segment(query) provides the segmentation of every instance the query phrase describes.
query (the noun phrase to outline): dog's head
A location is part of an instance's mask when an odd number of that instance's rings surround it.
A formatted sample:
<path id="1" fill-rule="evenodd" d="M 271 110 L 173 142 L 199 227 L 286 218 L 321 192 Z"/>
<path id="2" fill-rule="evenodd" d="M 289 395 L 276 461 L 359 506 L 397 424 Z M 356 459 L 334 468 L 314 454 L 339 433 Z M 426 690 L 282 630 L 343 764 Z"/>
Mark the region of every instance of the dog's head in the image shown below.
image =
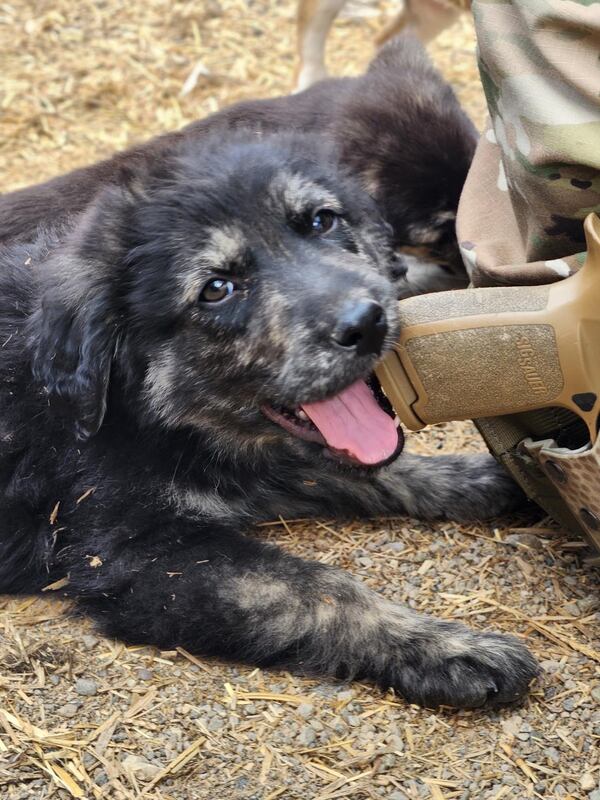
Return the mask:
<path id="1" fill-rule="evenodd" d="M 388 459 L 397 448 L 397 435 L 382 394 L 364 383 L 381 353 L 393 343 L 397 330 L 394 280 L 405 271 L 390 248 L 388 227 L 361 188 L 331 164 L 331 154 L 306 137 L 292 136 L 189 148 L 150 174 L 103 193 L 47 268 L 47 284 L 42 309 L 34 329 L 35 371 L 55 404 L 58 400 L 76 421 L 80 439 L 97 433 L 114 390 L 143 423 L 203 431 L 221 451 L 283 443 L 306 456 L 333 450 L 360 463 L 375 464 Z"/>

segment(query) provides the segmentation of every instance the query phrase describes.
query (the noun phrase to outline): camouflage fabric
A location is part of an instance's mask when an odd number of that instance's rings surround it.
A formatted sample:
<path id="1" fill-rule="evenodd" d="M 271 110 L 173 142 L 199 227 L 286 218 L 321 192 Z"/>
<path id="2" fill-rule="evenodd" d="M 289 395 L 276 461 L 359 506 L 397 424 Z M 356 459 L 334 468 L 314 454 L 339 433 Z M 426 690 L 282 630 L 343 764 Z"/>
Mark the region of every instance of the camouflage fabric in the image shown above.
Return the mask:
<path id="1" fill-rule="evenodd" d="M 588 213 L 600 210 L 600 0 L 474 0 L 472 7 L 477 31 L 479 66 L 491 119 L 480 141 L 460 203 L 457 224 L 458 235 L 464 262 L 475 286 L 547 283 L 565 277 L 584 263 L 585 245 L 582 224 Z"/>

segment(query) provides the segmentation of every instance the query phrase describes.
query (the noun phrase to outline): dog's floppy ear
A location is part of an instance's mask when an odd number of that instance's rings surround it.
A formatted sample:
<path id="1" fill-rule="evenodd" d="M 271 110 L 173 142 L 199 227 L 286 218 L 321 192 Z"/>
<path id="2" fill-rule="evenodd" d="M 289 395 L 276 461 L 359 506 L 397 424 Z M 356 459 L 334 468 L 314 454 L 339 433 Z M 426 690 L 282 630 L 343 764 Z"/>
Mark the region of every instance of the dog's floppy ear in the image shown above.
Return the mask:
<path id="1" fill-rule="evenodd" d="M 81 441 L 91 437 L 99 430 L 106 412 L 110 373 L 119 338 L 119 314 L 116 304 L 118 276 L 125 249 L 120 232 L 127 224 L 127 214 L 132 205 L 133 198 L 128 187 L 113 187 L 103 193 L 62 245 L 49 258 L 42 268 L 44 284 L 41 306 L 31 319 L 29 333 L 33 373 L 48 395 L 50 407 L 63 416 L 73 421 L 75 434 Z"/>
<path id="2" fill-rule="evenodd" d="M 84 440 L 94 435 L 101 426 L 106 411 L 109 380 L 112 362 L 117 343 L 117 326 L 102 298 L 87 299 L 80 308 L 74 309 L 68 307 L 63 301 L 52 300 L 47 295 L 37 318 L 37 329 L 34 335 L 33 368 L 34 377 L 41 383 L 48 395 L 50 404 L 58 413 L 73 420 L 76 438 Z"/>

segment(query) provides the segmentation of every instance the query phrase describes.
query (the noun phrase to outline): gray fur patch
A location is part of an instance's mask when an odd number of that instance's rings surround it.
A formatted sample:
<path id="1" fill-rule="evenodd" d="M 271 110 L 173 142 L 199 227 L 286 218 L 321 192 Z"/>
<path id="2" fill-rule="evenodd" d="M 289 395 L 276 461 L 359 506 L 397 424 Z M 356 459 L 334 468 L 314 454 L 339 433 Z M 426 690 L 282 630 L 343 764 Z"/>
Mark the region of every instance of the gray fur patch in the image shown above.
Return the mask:
<path id="1" fill-rule="evenodd" d="M 336 196 L 317 183 L 299 174 L 282 170 L 274 178 L 269 188 L 269 192 L 274 203 L 278 205 L 282 202 L 290 214 L 297 215 L 313 208 L 317 210 L 319 206 L 328 208 L 337 213 L 342 213 L 342 207 Z"/>
<path id="2" fill-rule="evenodd" d="M 207 230 L 204 245 L 194 256 L 192 263 L 186 263 L 180 274 L 179 281 L 182 305 L 186 305 L 195 302 L 208 278 L 211 271 L 226 272 L 230 270 L 232 265 L 243 254 L 246 244 L 244 235 L 240 229 L 234 225 L 221 226 Z"/>
<path id="3" fill-rule="evenodd" d="M 160 418 L 168 420 L 174 409 L 172 394 L 177 379 L 178 363 L 177 357 L 170 344 L 165 344 L 158 352 L 148 366 L 144 382 L 144 392 L 148 400 L 149 405 L 154 414 Z"/>
<path id="4" fill-rule="evenodd" d="M 216 490 L 197 491 L 193 489 L 178 490 L 174 486 L 168 493 L 169 501 L 179 513 L 188 514 L 202 518 L 211 518 L 217 520 L 225 520 L 239 517 L 239 511 L 236 511 L 231 502 L 222 498 Z"/>

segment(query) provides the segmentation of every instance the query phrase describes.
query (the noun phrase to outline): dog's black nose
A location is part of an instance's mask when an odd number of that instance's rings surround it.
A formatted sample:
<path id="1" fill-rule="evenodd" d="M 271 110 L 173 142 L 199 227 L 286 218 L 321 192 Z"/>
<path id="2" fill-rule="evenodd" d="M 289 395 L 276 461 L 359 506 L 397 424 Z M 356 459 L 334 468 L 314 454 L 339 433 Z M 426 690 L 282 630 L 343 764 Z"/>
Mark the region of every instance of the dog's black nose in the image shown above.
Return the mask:
<path id="1" fill-rule="evenodd" d="M 333 339 L 339 345 L 345 348 L 355 350 L 357 355 L 380 354 L 387 331 L 387 323 L 384 310 L 380 304 L 372 300 L 360 300 L 348 304 L 343 309 L 333 333 Z"/>

